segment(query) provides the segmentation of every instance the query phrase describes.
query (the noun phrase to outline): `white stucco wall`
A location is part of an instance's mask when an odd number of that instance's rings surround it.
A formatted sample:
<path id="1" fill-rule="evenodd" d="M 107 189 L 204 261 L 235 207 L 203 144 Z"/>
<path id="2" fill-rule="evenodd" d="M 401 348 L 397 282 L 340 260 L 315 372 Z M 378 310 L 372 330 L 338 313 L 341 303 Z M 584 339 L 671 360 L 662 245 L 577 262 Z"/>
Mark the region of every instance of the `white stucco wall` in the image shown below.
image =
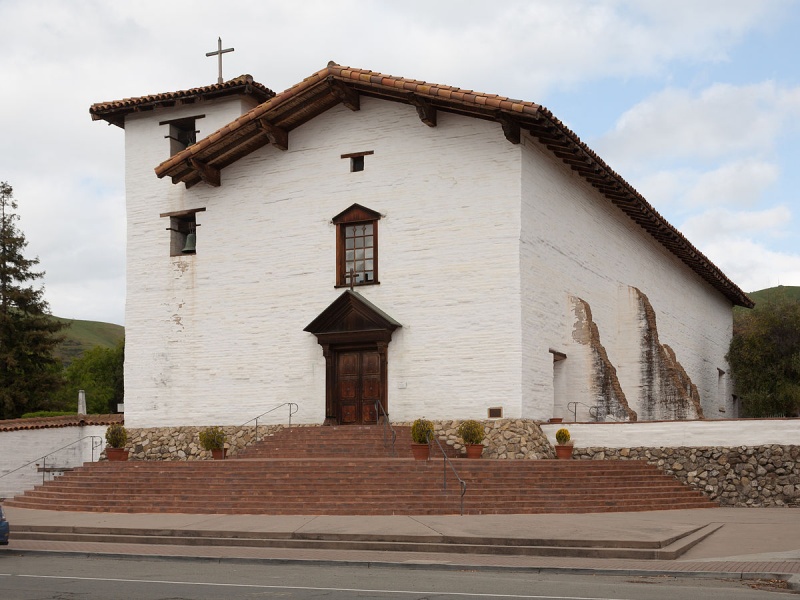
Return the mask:
<path id="1" fill-rule="evenodd" d="M 289 151 L 265 147 L 223 170 L 221 188 L 199 184 L 190 189 L 154 178 L 153 167 L 166 157 L 166 143 L 156 123 L 167 118 L 159 111 L 126 121 L 128 212 L 128 296 L 126 312 L 126 426 L 135 427 L 187 424 L 239 424 L 284 401 L 300 403 L 299 422 L 320 423 L 324 417 L 325 362 L 315 337 L 301 330 L 343 291 L 335 288 L 335 230 L 330 218 L 356 202 L 383 214 L 379 223 L 380 285 L 358 287 L 358 291 L 404 326 L 395 333 L 388 354 L 388 402 L 391 419 L 484 417 L 489 406 L 504 406 L 506 416 L 521 414 L 521 338 L 518 246 L 520 148 L 507 142 L 498 124 L 441 113 L 436 128 L 425 127 L 412 107 L 363 97 L 360 112 L 338 106 L 289 133 Z M 205 206 L 198 216 L 197 255 L 170 258 L 168 224 L 158 214 Z M 363 172 L 352 173 L 342 154 L 372 150 Z M 281 410 L 275 412 L 274 421 L 286 420 Z"/>
<path id="2" fill-rule="evenodd" d="M 567 428 L 576 447 L 626 448 L 647 447 L 731 447 L 769 445 L 800 445 L 800 419 L 743 419 L 738 420 L 692 421 L 660 421 L 629 423 L 581 423 L 543 424 L 541 428 L 551 443 L 555 444 L 555 432 L 562 427 Z"/>
<path id="3" fill-rule="evenodd" d="M 9 498 L 42 483 L 44 475 L 37 471 L 37 464 L 49 467 L 77 467 L 84 463 L 98 460 L 105 445 L 104 437 L 107 426 L 75 426 L 70 427 L 46 428 L 0 432 L 0 498 Z M 54 453 L 46 458 L 46 463 L 40 458 L 50 453 Z M 92 453 L 92 441 L 96 446 Z M 33 460 L 33 464 L 24 466 Z M 53 476 L 46 474 L 47 479 Z M 97 436 L 94 440 L 89 436 Z"/>
<path id="4" fill-rule="evenodd" d="M 640 324 L 637 318 L 636 287 L 648 297 L 656 313 L 660 342 L 673 348 L 678 359 L 698 389 L 707 418 L 731 417 L 729 376 L 720 377 L 718 369 L 729 371 L 724 357 L 732 334 L 731 303 L 682 263 L 536 141 L 523 138 L 521 267 L 523 298 L 523 322 L 528 326 L 523 345 L 523 394 L 527 417 L 569 416 L 566 403 L 573 401 L 587 403 L 589 351 L 572 338 L 575 319 L 568 297 L 579 297 L 589 304 L 603 344 L 632 409 L 641 411 L 641 371 Z M 559 366 L 562 392 L 554 407 L 553 364 L 549 348 L 563 352 L 568 358 Z M 577 417 L 588 419 L 588 408 L 580 405 Z"/>

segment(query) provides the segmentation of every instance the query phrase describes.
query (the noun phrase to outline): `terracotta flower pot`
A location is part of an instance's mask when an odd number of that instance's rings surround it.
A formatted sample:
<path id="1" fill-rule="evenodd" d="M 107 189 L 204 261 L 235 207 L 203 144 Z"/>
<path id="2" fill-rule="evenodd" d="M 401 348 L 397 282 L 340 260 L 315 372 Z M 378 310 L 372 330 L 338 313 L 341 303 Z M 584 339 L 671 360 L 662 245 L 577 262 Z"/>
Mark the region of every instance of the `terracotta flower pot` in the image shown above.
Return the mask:
<path id="1" fill-rule="evenodd" d="M 129 450 L 122 448 L 116 448 L 106 447 L 106 454 L 108 461 L 127 461 L 129 456 Z"/>
<path id="2" fill-rule="evenodd" d="M 558 444 L 555 446 L 556 454 L 558 459 L 571 459 L 573 451 L 573 445 L 562 445 Z"/>
<path id="3" fill-rule="evenodd" d="M 430 445 L 426 444 L 411 443 L 412 453 L 415 460 L 428 460 L 430 452 Z"/>
<path id="4" fill-rule="evenodd" d="M 222 460 L 226 458 L 227 449 L 226 448 L 223 448 L 219 449 L 211 449 L 212 457 L 215 460 Z"/>
<path id="5" fill-rule="evenodd" d="M 470 444 L 466 446 L 466 455 L 468 459 L 480 459 L 484 448 L 484 444 Z"/>

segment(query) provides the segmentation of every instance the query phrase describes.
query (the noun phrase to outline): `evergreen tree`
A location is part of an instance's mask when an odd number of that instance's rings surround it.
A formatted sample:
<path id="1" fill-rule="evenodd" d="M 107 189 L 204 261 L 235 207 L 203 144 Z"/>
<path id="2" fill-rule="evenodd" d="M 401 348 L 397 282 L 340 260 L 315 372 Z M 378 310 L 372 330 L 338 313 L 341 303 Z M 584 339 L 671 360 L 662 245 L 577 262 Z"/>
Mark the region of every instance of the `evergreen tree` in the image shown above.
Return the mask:
<path id="1" fill-rule="evenodd" d="M 78 402 L 78 391 L 82 389 L 86 392 L 87 412 L 91 414 L 116 413 L 117 405 L 124 402 L 124 340 L 113 348 L 95 347 L 85 352 L 65 369 L 66 383 L 56 397 L 57 408 L 75 410 Z"/>
<path id="2" fill-rule="evenodd" d="M 43 277 L 44 273 L 30 270 L 39 263 L 38 258 L 28 260 L 22 255 L 27 243 L 23 234 L 16 226 L 18 219 L 12 187 L 7 182 L 0 182 L 0 419 L 16 418 L 26 412 L 48 408 L 53 394 L 61 386 L 61 364 L 53 355 L 54 347 L 63 339 L 57 334 L 64 326 L 50 317 L 48 303 L 43 298 L 43 289 L 34 287 L 31 283 Z"/>
<path id="3" fill-rule="evenodd" d="M 800 416 L 800 301 L 788 295 L 784 289 L 779 288 L 757 303 L 753 310 L 735 310 L 734 315 L 734 330 L 728 357 L 736 387 L 736 392 L 742 403 L 742 417 Z"/>

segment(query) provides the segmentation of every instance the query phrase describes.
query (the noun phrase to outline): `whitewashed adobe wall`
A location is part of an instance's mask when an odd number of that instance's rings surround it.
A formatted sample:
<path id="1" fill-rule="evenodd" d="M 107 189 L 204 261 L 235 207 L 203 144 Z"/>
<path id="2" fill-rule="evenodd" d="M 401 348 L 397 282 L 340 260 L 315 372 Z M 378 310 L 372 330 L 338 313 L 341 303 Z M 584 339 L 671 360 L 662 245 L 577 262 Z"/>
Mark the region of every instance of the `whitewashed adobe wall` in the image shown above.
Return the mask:
<path id="1" fill-rule="evenodd" d="M 9 498 L 42 483 L 42 473 L 38 473 L 36 463 L 16 470 L 31 461 L 36 461 L 46 454 L 68 446 L 47 458 L 47 466 L 66 467 L 76 467 L 86 462 L 98 459 L 105 445 L 104 437 L 107 426 L 70 426 L 8 431 L 0 432 L 0 490 L 0 498 Z M 92 453 L 92 440 L 87 436 L 97 436 L 95 443 L 102 444 Z"/>
<path id="2" fill-rule="evenodd" d="M 523 321 L 528 328 L 523 341 L 523 393 L 531 414 L 547 416 L 547 407 L 554 416 L 572 417 L 566 410 L 568 401 L 591 403 L 586 367 L 591 361 L 586 348 L 574 341 L 575 316 L 569 297 L 579 297 L 589 305 L 603 343 L 631 409 L 643 412 L 641 339 L 642 329 L 634 286 L 647 296 L 656 313 L 660 342 L 669 345 L 699 390 L 706 418 L 732 417 L 729 378 L 717 370 L 729 371 L 725 360 L 732 329 L 731 303 L 701 279 L 562 163 L 556 161 L 538 142 L 525 137 L 523 155 L 521 260 Z M 553 357 L 547 350 L 551 348 L 568 355 L 558 367 L 556 382 L 560 397 L 554 398 Z M 587 409 L 581 405 L 578 419 L 588 419 Z M 549 371 L 551 378 L 540 375 Z"/>
<path id="3" fill-rule="evenodd" d="M 553 445 L 556 431 L 563 427 L 567 428 L 576 448 L 633 448 L 726 447 L 730 448 L 775 445 L 797 445 L 800 440 L 800 419 L 742 419 L 732 420 L 667 422 L 663 421 L 628 423 L 580 423 L 542 424 L 541 428 Z"/>
<path id="4" fill-rule="evenodd" d="M 380 285 L 359 287 L 358 291 L 401 323 L 389 347 L 388 405 L 393 420 L 485 417 L 488 406 L 503 406 L 507 417 L 521 414 L 521 335 L 519 273 L 520 148 L 507 142 L 498 124 L 441 113 L 434 129 L 421 123 L 413 107 L 362 97 L 360 112 L 337 106 L 290 133 L 288 152 L 266 146 L 223 170 L 219 189 L 200 184 L 188 190 L 152 175 L 154 166 L 167 158 L 167 145 L 157 124 L 166 118 L 162 109 L 126 120 L 128 215 L 128 298 L 126 312 L 126 424 L 131 427 L 241 423 L 283 401 L 299 402 L 298 422 L 319 423 L 324 417 L 325 363 L 315 337 L 301 330 L 343 291 L 335 288 L 335 231 L 330 218 L 356 202 L 379 212 Z M 158 214 L 200 207 L 196 256 L 169 257 L 167 224 Z M 351 173 L 343 154 L 370 150 L 364 172 Z M 208 121 L 211 107 L 202 107 Z M 274 421 L 286 420 L 279 411 Z"/>

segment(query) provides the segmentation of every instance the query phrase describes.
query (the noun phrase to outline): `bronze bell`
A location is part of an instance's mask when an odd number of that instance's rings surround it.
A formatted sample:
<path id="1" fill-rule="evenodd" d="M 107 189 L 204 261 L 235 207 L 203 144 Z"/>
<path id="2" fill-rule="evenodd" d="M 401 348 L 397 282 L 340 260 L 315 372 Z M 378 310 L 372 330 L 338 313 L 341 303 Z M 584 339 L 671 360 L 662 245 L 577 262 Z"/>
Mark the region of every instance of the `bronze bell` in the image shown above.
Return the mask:
<path id="1" fill-rule="evenodd" d="M 182 250 L 183 253 L 194 253 L 196 250 L 196 233 L 193 231 L 186 236 L 186 242 L 184 247 Z"/>

